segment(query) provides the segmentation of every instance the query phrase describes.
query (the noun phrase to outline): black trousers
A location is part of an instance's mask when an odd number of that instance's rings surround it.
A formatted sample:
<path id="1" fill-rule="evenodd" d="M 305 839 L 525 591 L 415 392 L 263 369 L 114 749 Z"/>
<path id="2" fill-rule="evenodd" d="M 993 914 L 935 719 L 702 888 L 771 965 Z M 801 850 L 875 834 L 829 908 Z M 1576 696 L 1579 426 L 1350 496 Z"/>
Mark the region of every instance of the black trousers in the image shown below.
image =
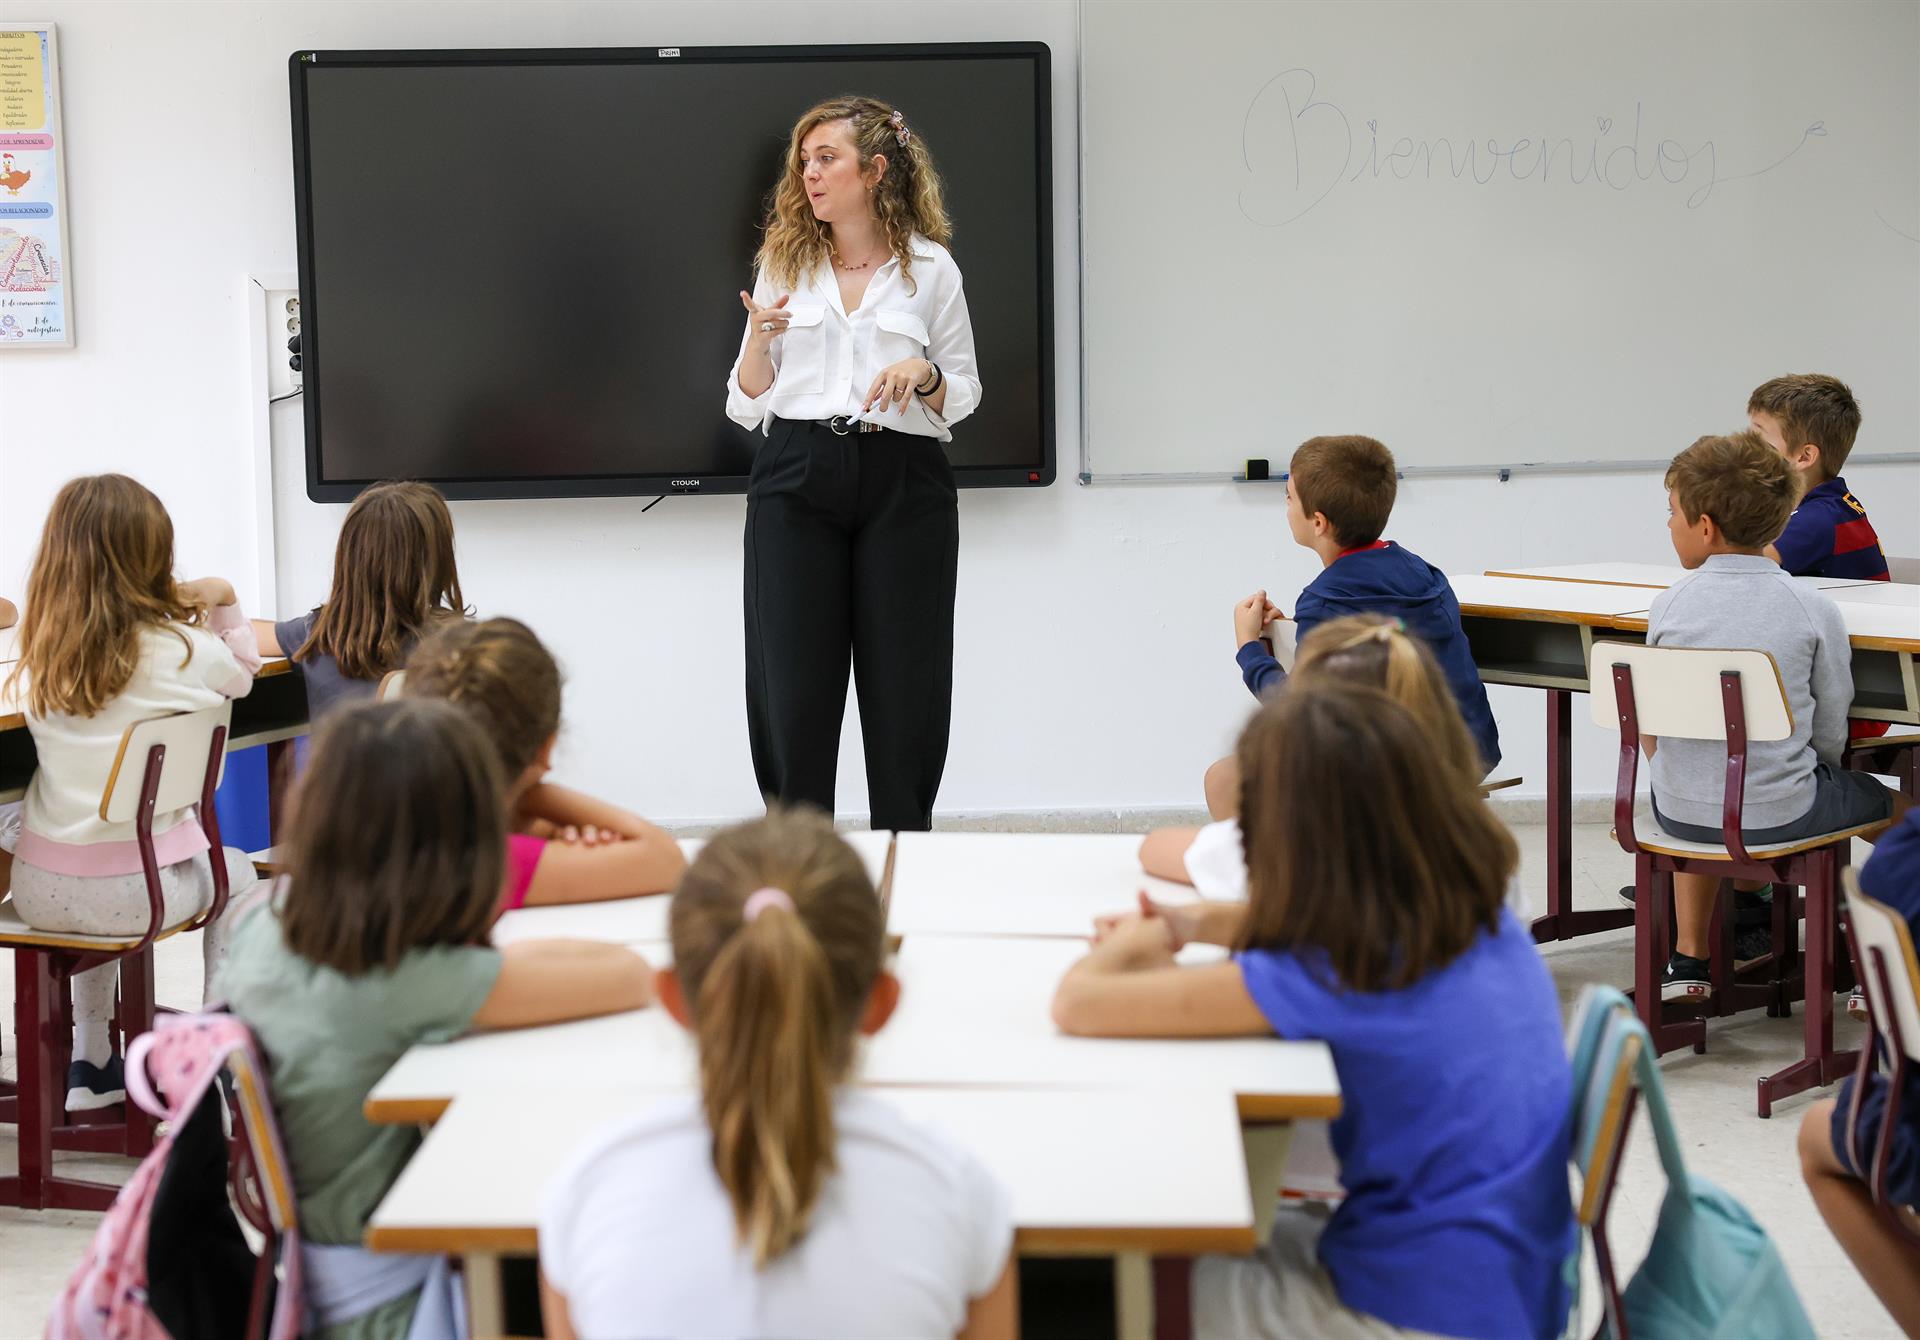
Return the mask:
<path id="1" fill-rule="evenodd" d="M 757 781 L 768 800 L 812 804 L 833 813 L 837 762 L 850 666 L 857 688 L 874 829 L 927 830 L 944 767 L 950 720 L 958 532 L 956 488 L 943 447 L 936 439 L 890 431 L 837 435 L 823 425 L 780 420 L 755 457 L 748 488 L 744 578 L 748 728 Z"/>

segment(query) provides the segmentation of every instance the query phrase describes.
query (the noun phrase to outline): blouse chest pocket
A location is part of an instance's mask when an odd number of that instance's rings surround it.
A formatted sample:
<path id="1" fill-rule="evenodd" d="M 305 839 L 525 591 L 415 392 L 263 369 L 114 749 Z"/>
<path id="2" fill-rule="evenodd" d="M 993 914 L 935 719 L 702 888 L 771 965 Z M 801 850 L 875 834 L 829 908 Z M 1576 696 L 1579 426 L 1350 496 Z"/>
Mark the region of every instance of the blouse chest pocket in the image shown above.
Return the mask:
<path id="1" fill-rule="evenodd" d="M 817 394 L 825 389 L 826 333 L 823 323 L 825 307 L 818 305 L 794 305 L 789 308 L 790 316 L 788 328 L 778 337 L 781 347 L 776 388 L 782 393 Z"/>
<path id="2" fill-rule="evenodd" d="M 928 326 L 911 311 L 884 309 L 875 311 L 874 356 L 880 366 L 887 366 L 905 359 L 925 356 L 929 338 Z"/>

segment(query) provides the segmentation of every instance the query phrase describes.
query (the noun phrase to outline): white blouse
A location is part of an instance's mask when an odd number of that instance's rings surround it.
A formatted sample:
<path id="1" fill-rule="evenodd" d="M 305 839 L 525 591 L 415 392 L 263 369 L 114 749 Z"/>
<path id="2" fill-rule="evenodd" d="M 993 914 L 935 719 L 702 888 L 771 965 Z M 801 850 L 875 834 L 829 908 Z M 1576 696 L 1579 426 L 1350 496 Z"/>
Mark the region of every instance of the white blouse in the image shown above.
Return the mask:
<path id="1" fill-rule="evenodd" d="M 738 380 L 749 332 L 743 332 L 740 353 L 727 377 L 727 414 L 744 427 L 769 431 L 773 417 L 816 421 L 844 415 L 899 431 L 951 441 L 950 427 L 976 410 L 981 394 L 973 337 L 960 271 L 947 249 L 916 234 L 911 242 L 913 288 L 901 274 L 897 258 L 889 257 L 872 275 L 860 306 L 848 314 L 829 263 L 823 261 L 791 295 L 786 309 L 793 314 L 788 329 L 773 338 L 769 354 L 776 374 L 772 385 L 757 398 L 745 395 Z M 917 396 L 909 395 L 904 413 L 877 403 L 869 413 L 861 409 L 875 378 L 887 365 L 920 356 L 938 365 L 948 384 L 942 414 L 933 414 Z M 773 304 L 783 292 L 757 274 L 752 299 L 758 307 Z"/>

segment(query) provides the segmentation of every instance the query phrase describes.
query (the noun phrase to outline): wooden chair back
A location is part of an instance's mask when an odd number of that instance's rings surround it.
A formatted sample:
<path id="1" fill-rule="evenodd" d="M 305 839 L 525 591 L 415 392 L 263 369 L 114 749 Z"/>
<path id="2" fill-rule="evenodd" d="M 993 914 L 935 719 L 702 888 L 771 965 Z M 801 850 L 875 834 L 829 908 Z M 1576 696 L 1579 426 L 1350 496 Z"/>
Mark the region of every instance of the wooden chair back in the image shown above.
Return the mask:
<path id="1" fill-rule="evenodd" d="M 389 701 L 402 697 L 406 675 L 405 669 L 396 669 L 385 674 L 380 681 L 376 691 L 376 701 Z"/>
<path id="2" fill-rule="evenodd" d="M 169 714 L 137 721 L 126 729 L 101 796 L 99 817 L 111 823 L 138 822 L 146 801 L 145 791 L 149 774 L 154 778 L 149 817 L 209 801 L 224 772 L 226 737 L 230 729 L 231 701 L 194 712 Z"/>
<path id="3" fill-rule="evenodd" d="M 1582 1183 L 1576 1209 L 1577 1221 L 1593 1242 L 1605 1320 L 1601 1333 L 1628 1340 L 1621 1291 L 1606 1226 L 1607 1214 L 1616 1185 L 1636 1096 L 1635 1073 L 1645 1041 L 1629 1005 L 1618 993 L 1589 988 L 1582 995 L 1569 1030 L 1569 1048 L 1573 1069 L 1572 1157 Z"/>
<path id="4" fill-rule="evenodd" d="M 1862 892 L 1855 871 L 1850 866 L 1843 871 L 1842 877 L 1857 966 L 1875 1029 L 1892 1054 L 1896 1052 L 1920 1063 L 1920 964 L 1907 920 L 1893 909 Z"/>
<path id="5" fill-rule="evenodd" d="M 1902 1125 L 1909 1064 L 1920 1060 L 1920 968 L 1907 919 L 1891 907 L 1863 893 L 1854 870 L 1847 867 L 1842 876 L 1855 964 L 1868 998 L 1870 1023 L 1879 1044 L 1862 1046 L 1847 1116 L 1847 1145 L 1882 1217 L 1910 1242 L 1920 1243 L 1920 1229 L 1913 1218 L 1914 1207 L 1889 1202 L 1887 1188 L 1889 1162 L 1895 1131 Z M 1890 1062 L 1878 1132 L 1869 1158 L 1862 1164 L 1863 1147 L 1859 1127 L 1862 1104 L 1882 1048 Z"/>
<path id="6" fill-rule="evenodd" d="M 1748 740 L 1771 741 L 1787 738 L 1794 730 L 1791 709 L 1775 663 L 1765 651 L 1651 647 L 1639 644 L 1596 641 L 1591 650 L 1589 672 L 1592 721 L 1604 729 L 1618 729 L 1620 713 L 1615 668 L 1623 666 L 1631 671 L 1632 701 L 1641 735 L 1699 740 L 1728 739 L 1725 675 L 1739 676 L 1739 700 Z"/>

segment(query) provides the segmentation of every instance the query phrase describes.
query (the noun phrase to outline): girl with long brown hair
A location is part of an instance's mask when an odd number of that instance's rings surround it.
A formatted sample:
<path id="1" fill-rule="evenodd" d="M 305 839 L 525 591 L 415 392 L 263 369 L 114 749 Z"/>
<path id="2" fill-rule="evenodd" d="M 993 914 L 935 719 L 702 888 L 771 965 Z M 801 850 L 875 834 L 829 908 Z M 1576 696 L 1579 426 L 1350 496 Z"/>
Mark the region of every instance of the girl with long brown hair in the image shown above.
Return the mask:
<path id="1" fill-rule="evenodd" d="M 316 725 L 340 703 L 373 698 L 383 676 L 401 667 L 418 639 L 437 624 L 467 615 L 455 558 L 453 522 L 443 496 L 431 485 L 415 481 L 386 481 L 366 489 L 349 508 L 338 535 L 330 593 L 324 603 L 305 614 L 276 622 L 257 619 L 253 624 L 262 655 L 286 655 L 303 668 L 311 721 Z"/>
<path id="2" fill-rule="evenodd" d="M 129 476 L 107 474 L 70 480 L 53 501 L 32 566 L 9 690 L 21 687 L 39 763 L 24 804 L 10 882 L 15 910 L 36 930 L 138 936 L 152 915 L 134 825 L 101 819 L 100 799 L 127 727 L 148 717 L 207 708 L 248 693 L 260 662 L 231 584 L 215 577 L 182 584 L 174 578 L 173 524 L 159 498 Z M 240 850 L 212 852 L 192 807 L 152 817 L 166 926 L 173 927 L 204 912 L 213 897 L 212 859 L 225 861 L 232 898 L 241 897 L 255 881 L 251 864 Z M 109 963 L 73 977 L 74 1051 L 68 1077 L 67 1110 L 92 1110 L 124 1101 L 123 1069 L 109 1034 L 118 968 Z M 226 939 L 225 918 L 205 928 L 202 948 L 209 978 Z"/>
<path id="3" fill-rule="evenodd" d="M 861 861 L 823 817 L 775 809 L 767 818 L 726 831 L 705 845 L 676 892 L 670 916 L 674 963 L 658 977 L 661 1004 L 697 1038 L 701 1094 L 656 1108 L 599 1138 L 551 1183 L 540 1225 L 543 1307 L 549 1337 L 725 1335 L 747 1340 L 961 1336 L 965 1340 L 1014 1336 L 1017 1327 L 1008 1194 L 971 1157 L 935 1133 L 908 1125 L 876 1095 L 846 1086 L 859 1037 L 883 1027 L 898 998 L 898 983 L 884 967 L 884 913 Z"/>
<path id="4" fill-rule="evenodd" d="M 1575 1240 L 1567 1176 L 1570 1080 L 1555 989 L 1527 928 L 1503 902 L 1518 853 L 1513 838 L 1483 802 L 1468 770 L 1436 760 L 1428 727 L 1381 689 L 1324 680 L 1292 685 L 1258 712 L 1239 743 L 1250 897 L 1228 960 L 1179 965 L 1165 919 L 1136 912 L 1113 926 L 1058 985 L 1053 1017 L 1067 1033 L 1098 1036 L 1262 1036 L 1325 1041 L 1339 1074 L 1343 1109 L 1330 1132 L 1347 1196 L 1324 1229 L 1306 1214 L 1282 1214 L 1266 1249 L 1253 1259 L 1202 1260 L 1193 1276 L 1194 1333 L 1205 1340 L 1306 1335 L 1507 1337 L 1558 1335 L 1569 1303 L 1561 1268 Z"/>
<path id="5" fill-rule="evenodd" d="M 979 403 L 981 389 L 961 274 L 947 248 L 952 229 L 929 147 L 902 111 L 876 99 L 849 95 L 811 107 L 795 124 L 765 223 L 739 356 L 727 379 L 727 412 L 737 423 L 766 434 L 750 472 L 745 539 L 746 692 L 753 765 L 763 796 L 832 810 L 849 666 L 858 682 L 873 828 L 927 830 L 945 762 L 950 716 L 958 530 L 954 477 L 942 444 Z"/>
<path id="6" fill-rule="evenodd" d="M 562 676 L 554 658 L 531 630 L 516 620 L 499 618 L 476 623 L 458 622 L 445 625 L 422 641 L 407 663 L 402 692 L 409 698 L 439 698 L 453 703 L 478 723 L 503 762 L 503 798 L 509 812 L 508 863 L 502 911 L 530 905 L 592 901 L 670 891 L 687 865 L 678 843 L 659 827 L 622 808 L 546 780 L 561 725 Z"/>

